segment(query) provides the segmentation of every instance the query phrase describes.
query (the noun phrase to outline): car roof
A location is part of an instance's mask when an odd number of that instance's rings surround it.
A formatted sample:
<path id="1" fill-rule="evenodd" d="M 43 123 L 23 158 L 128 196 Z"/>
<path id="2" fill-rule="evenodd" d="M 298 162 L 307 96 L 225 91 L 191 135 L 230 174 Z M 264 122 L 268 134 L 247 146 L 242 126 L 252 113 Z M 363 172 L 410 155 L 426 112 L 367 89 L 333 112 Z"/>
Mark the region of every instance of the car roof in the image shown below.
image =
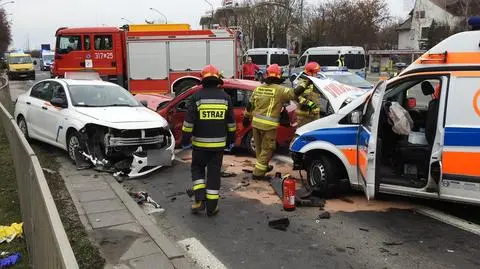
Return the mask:
<path id="1" fill-rule="evenodd" d="M 68 85 L 70 86 L 71 85 L 118 85 L 116 84 L 100 80 L 86 80 L 88 79 L 82 80 L 78 79 L 78 80 L 73 79 L 55 78 L 56 79 L 51 79 L 41 80 L 44 81 L 54 81 L 63 82 Z"/>
<path id="2" fill-rule="evenodd" d="M 250 90 L 254 90 L 257 87 L 261 85 L 261 83 L 257 81 L 250 80 L 234 79 L 223 79 L 224 84 L 223 87 L 233 87 L 233 88 L 237 87 L 246 89 Z"/>

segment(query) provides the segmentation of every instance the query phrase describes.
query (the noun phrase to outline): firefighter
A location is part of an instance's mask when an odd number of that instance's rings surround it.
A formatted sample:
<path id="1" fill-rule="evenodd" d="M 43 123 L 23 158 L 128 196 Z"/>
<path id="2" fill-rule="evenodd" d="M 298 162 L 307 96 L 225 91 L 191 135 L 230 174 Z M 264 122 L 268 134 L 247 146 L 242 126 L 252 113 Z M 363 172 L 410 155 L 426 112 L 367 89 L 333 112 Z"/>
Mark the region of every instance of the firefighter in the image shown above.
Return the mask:
<path id="1" fill-rule="evenodd" d="M 344 67 L 345 65 L 345 57 L 346 56 L 342 55 L 338 58 L 340 59 L 337 59 L 336 64 L 337 62 L 338 67 Z"/>
<path id="2" fill-rule="evenodd" d="M 297 128 L 298 128 L 320 118 L 320 93 L 316 92 L 314 86 L 311 84 L 298 99 L 298 106 L 296 111 L 297 123 Z M 304 73 L 309 76 L 315 77 L 320 70 L 320 65 L 316 62 L 309 62 L 305 67 Z M 302 81 L 304 79 L 299 79 Z"/>
<path id="3" fill-rule="evenodd" d="M 269 164 L 276 146 L 276 131 L 280 121 L 281 110 L 284 103 L 297 98 L 303 93 L 310 83 L 310 80 L 302 81 L 295 90 L 280 85 L 282 82 L 281 78 L 282 70 L 277 64 L 272 64 L 266 70 L 267 76 L 265 83 L 255 89 L 247 106 L 243 121 L 243 126 L 246 127 L 253 125 L 253 136 L 256 152 L 256 159 L 255 168 L 253 174 L 253 179 L 264 179 L 266 173 L 274 169 Z"/>
<path id="4" fill-rule="evenodd" d="M 207 65 L 201 72 L 203 89 L 192 95 L 189 100 L 186 117 L 183 123 L 182 147 L 185 148 L 193 147 L 192 156 L 191 171 L 193 184 L 192 188 L 195 196 L 195 201 L 191 208 L 192 213 L 198 213 L 206 209 L 208 216 L 214 216 L 219 212 L 218 203 L 220 186 L 221 170 L 223 159 L 223 153 L 227 146 L 230 150 L 233 145 L 235 137 L 236 126 L 232 110 L 232 101 L 228 94 L 218 87 L 223 84 L 218 69 L 212 65 Z M 207 169 L 207 177 L 205 177 L 205 169 Z"/>

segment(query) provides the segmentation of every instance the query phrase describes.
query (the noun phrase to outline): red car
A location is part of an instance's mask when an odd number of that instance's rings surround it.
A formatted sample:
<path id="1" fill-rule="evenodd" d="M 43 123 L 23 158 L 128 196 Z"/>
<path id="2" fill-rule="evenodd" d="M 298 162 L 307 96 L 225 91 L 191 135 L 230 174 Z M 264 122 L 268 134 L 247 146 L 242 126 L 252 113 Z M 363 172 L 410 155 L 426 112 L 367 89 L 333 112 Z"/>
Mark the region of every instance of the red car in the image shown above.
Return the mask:
<path id="1" fill-rule="evenodd" d="M 187 98 L 196 92 L 201 90 L 202 86 L 198 85 L 184 92 L 176 97 L 172 97 L 168 95 L 152 94 L 138 94 L 134 96 L 140 101 L 146 101 L 149 108 L 156 111 L 168 121 L 173 134 L 176 140 L 178 146 L 181 140 L 182 128 L 186 110 Z M 225 79 L 222 87 L 231 97 L 233 103 L 235 116 L 237 125 L 237 134 L 235 146 L 240 147 L 246 147 L 251 153 L 255 154 L 255 149 L 252 136 L 252 127 L 244 128 L 242 124 L 244 110 L 253 91 L 261 83 L 249 80 Z M 288 146 L 294 135 L 296 127 L 296 120 L 295 113 L 296 105 L 292 102 L 286 106 L 290 116 L 290 127 L 279 126 L 277 134 L 277 146 Z"/>

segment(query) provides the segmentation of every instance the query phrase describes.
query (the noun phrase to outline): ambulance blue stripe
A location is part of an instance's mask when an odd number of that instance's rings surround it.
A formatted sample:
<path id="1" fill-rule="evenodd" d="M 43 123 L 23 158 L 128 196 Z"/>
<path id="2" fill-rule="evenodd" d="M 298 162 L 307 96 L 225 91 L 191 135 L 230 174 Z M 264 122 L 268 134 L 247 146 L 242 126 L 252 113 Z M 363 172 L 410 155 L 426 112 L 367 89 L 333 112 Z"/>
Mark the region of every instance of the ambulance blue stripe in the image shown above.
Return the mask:
<path id="1" fill-rule="evenodd" d="M 335 128 L 321 129 L 313 131 L 306 133 L 299 137 L 291 147 L 291 151 L 299 151 L 307 144 L 316 141 L 323 141 L 328 142 L 336 146 L 355 145 L 357 144 L 357 137 L 358 127 L 347 127 L 343 128 Z"/>
<path id="2" fill-rule="evenodd" d="M 480 128 L 472 128 L 450 127 L 445 128 L 445 132 L 444 145 L 447 146 L 460 146 L 467 147 L 469 146 L 480 147 Z"/>

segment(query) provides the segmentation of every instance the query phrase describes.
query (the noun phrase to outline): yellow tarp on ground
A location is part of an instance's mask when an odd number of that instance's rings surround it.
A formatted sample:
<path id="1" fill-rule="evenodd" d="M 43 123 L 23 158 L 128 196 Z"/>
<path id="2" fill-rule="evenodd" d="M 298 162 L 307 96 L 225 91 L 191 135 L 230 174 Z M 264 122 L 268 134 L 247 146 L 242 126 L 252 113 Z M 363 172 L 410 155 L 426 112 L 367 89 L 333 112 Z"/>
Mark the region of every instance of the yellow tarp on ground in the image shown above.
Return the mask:
<path id="1" fill-rule="evenodd" d="M 6 241 L 8 243 L 10 242 L 17 237 L 21 236 L 23 232 L 23 223 L 14 223 L 9 226 L 0 226 L 0 243 L 2 243 Z"/>

